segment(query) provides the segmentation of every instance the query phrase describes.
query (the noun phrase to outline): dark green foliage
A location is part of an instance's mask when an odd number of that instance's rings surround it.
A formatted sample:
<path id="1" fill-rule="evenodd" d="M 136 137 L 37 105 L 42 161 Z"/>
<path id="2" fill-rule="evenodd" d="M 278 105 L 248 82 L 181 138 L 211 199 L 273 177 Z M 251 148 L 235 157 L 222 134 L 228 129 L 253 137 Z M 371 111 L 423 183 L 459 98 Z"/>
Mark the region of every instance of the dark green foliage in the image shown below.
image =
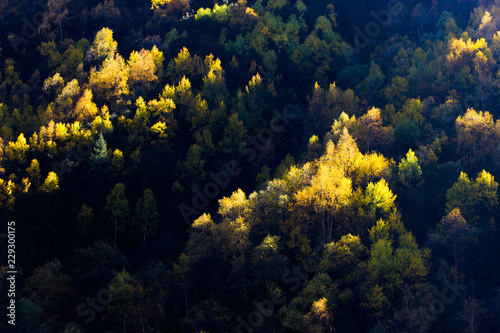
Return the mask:
<path id="1" fill-rule="evenodd" d="M 91 160 L 93 164 L 97 167 L 101 167 L 109 163 L 109 155 L 106 141 L 104 138 L 102 133 L 100 133 L 95 143 L 92 154 L 91 155 Z"/>

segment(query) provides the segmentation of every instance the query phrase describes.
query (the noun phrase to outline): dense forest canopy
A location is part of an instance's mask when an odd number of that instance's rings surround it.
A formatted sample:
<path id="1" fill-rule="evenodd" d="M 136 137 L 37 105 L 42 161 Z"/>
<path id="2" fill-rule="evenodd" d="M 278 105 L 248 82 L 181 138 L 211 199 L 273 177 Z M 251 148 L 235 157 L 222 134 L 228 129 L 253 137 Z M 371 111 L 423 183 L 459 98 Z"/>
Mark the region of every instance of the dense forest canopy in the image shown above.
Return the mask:
<path id="1" fill-rule="evenodd" d="M 16 287 L 15 329 L 3 312 L 0 331 L 57 333 L 84 332 L 500 332 L 500 243 L 498 194 L 500 163 L 500 0 L 397 1 L 213 0 L 5 0 L 0 3 L 0 186 L 1 302 L 3 310 L 11 303 L 6 227 L 15 221 Z"/>

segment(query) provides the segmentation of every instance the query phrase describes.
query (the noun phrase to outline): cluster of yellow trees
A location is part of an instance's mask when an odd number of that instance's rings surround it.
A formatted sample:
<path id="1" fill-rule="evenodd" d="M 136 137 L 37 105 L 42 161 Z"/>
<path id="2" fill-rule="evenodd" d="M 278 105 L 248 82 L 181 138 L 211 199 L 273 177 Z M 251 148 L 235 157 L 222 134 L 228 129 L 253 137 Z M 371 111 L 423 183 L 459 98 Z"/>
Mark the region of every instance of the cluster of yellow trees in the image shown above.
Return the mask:
<path id="1" fill-rule="evenodd" d="M 390 189 L 385 178 L 390 177 L 394 163 L 377 153 L 362 154 L 345 126 L 336 142 L 328 141 L 325 153 L 319 158 L 298 166 L 292 166 L 282 177 L 268 182 L 265 188 L 247 196 L 240 190 L 219 201 L 220 222 L 216 224 L 210 214 L 204 214 L 192 223 L 190 239 L 180 260 L 178 269 L 188 273 L 190 268 L 217 258 L 232 265 L 234 275 L 248 259 L 256 265 L 271 265 L 266 268 L 260 267 L 259 273 L 265 274 L 270 284 L 274 275 L 279 274 L 282 263 L 277 267 L 272 264 L 284 260 L 283 253 L 294 253 L 299 261 L 314 255 L 312 248 L 317 239 L 324 248 L 318 271 L 311 284 L 319 283 L 306 300 L 299 301 L 300 296 L 280 311 L 286 327 L 297 330 L 301 321 L 307 325 L 317 325 L 316 316 L 323 312 L 325 324 L 334 322 L 334 309 L 355 302 L 355 295 L 359 294 L 361 298 L 359 305 L 375 318 L 380 318 L 395 306 L 393 297 L 409 286 L 412 290 L 425 279 L 428 271 L 426 250 L 419 249 L 414 237 L 403 226 L 395 204 L 396 197 Z M 287 293 L 286 287 L 278 283 L 270 292 Z M 262 244 L 252 249 L 250 239 L 263 238 Z M 325 287 L 333 288 L 332 280 L 335 276 L 339 278 L 335 285 L 338 294 Z M 337 295 L 346 292 L 352 295 L 340 300 Z M 352 290 L 352 283 L 356 280 L 361 283 Z M 187 278 L 185 288 L 189 288 L 190 282 Z M 410 162 L 414 155 L 410 152 L 408 156 Z M 400 166 L 402 173 L 406 172 L 405 166 Z"/>

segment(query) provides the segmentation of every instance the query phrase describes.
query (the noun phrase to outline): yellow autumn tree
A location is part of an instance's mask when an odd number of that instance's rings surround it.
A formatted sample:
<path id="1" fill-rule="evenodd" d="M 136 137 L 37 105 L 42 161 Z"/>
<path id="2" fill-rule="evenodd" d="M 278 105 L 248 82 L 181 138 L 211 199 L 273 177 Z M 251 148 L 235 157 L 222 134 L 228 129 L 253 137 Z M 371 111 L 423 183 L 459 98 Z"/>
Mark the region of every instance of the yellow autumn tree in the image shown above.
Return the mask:
<path id="1" fill-rule="evenodd" d="M 98 114 L 92 122 L 92 129 L 91 131 L 93 135 L 97 135 L 97 134 L 102 132 L 103 133 L 111 132 L 113 130 L 113 126 L 111 121 L 110 119 L 109 108 L 105 104 L 100 110 L 99 114 Z"/>
<path id="2" fill-rule="evenodd" d="M 4 179 L 0 178 L 0 206 L 9 210 L 13 210 L 15 200 L 17 196 L 21 191 L 21 186 L 16 183 L 18 179 L 15 174 L 11 174 L 8 179 Z"/>
<path id="3" fill-rule="evenodd" d="M 495 148 L 499 133 L 498 129 L 500 126 L 498 122 L 494 124 L 493 117 L 489 112 L 476 111 L 473 109 L 468 109 L 465 115 L 457 118 L 455 123 L 457 134 L 457 151 L 461 154 L 462 160 L 467 166 L 475 171 L 484 164 L 486 158 L 492 154 Z"/>
<path id="4" fill-rule="evenodd" d="M 57 175 L 55 172 L 51 171 L 47 176 L 43 184 L 40 188 L 40 191 L 49 193 L 55 191 L 59 190 L 59 180 Z"/>
<path id="5" fill-rule="evenodd" d="M 324 244 L 330 241 L 332 236 L 334 217 L 336 213 L 340 208 L 348 203 L 348 199 L 352 194 L 352 183 L 350 179 L 345 176 L 344 172 L 340 168 L 321 163 L 316 173 L 312 178 L 310 185 L 297 193 L 295 197 L 298 206 L 312 206 L 315 212 L 320 214 L 323 239 Z"/>
<path id="6" fill-rule="evenodd" d="M 89 80 L 89 85 L 95 97 L 100 106 L 108 102 L 113 108 L 124 104 L 123 97 L 129 94 L 128 77 L 129 79 L 129 69 L 124 60 L 118 53 L 113 57 L 105 58 L 101 70 L 92 67 Z"/>
<path id="7" fill-rule="evenodd" d="M 247 215 L 249 207 L 248 208 L 249 202 L 244 192 L 240 189 L 238 189 L 229 197 L 225 197 L 219 200 L 219 209 L 218 213 L 226 220 L 234 221 L 239 217 L 244 217 Z"/>
<path id="8" fill-rule="evenodd" d="M 117 48 L 117 42 L 113 38 L 113 31 L 105 26 L 97 33 L 94 39 L 92 46 L 90 50 L 94 56 L 97 60 L 101 60 L 108 58 L 113 58 L 116 52 Z"/>
<path id="9" fill-rule="evenodd" d="M 122 150 L 116 149 L 112 152 L 110 163 L 113 170 L 117 173 L 119 173 L 123 171 L 124 165 L 124 158 Z"/>
<path id="10" fill-rule="evenodd" d="M 31 184 L 37 187 L 40 185 L 41 177 L 41 173 L 39 163 L 37 159 L 33 159 L 30 164 L 30 165 L 26 170 L 27 175 L 29 180 Z"/>
<path id="11" fill-rule="evenodd" d="M 324 297 L 312 303 L 311 311 L 306 315 L 306 318 L 309 323 L 311 332 L 316 332 L 320 333 L 329 331 L 327 329 L 333 316 L 332 315 L 328 307 L 328 299 Z"/>
<path id="12" fill-rule="evenodd" d="M 355 127 L 353 134 L 356 138 L 359 145 L 366 151 L 370 152 L 370 149 L 389 146 L 389 145 L 393 130 L 392 127 L 384 127 L 381 115 L 381 110 L 377 108 L 373 107 L 357 121 L 358 126 Z"/>
<path id="13" fill-rule="evenodd" d="M 134 51 L 130 54 L 129 60 L 127 62 L 129 69 L 130 73 L 128 79 L 128 83 L 131 88 L 138 87 L 136 86 L 147 88 L 151 83 L 159 81 L 156 75 L 156 66 L 155 59 L 151 51 L 146 50 L 142 49 L 140 52 Z"/>
<path id="14" fill-rule="evenodd" d="M 75 106 L 74 111 L 74 115 L 77 121 L 79 121 L 84 124 L 90 123 L 94 119 L 98 112 L 98 109 L 96 105 L 92 100 L 93 97 L 91 89 L 85 89 L 85 90 L 82 96 L 78 101 Z"/>
<path id="15" fill-rule="evenodd" d="M 4 149 L 4 158 L 7 160 L 16 161 L 20 163 L 24 163 L 26 158 L 26 154 L 29 148 L 29 143 L 28 145 L 23 133 L 21 133 L 15 142 L 11 141 Z"/>

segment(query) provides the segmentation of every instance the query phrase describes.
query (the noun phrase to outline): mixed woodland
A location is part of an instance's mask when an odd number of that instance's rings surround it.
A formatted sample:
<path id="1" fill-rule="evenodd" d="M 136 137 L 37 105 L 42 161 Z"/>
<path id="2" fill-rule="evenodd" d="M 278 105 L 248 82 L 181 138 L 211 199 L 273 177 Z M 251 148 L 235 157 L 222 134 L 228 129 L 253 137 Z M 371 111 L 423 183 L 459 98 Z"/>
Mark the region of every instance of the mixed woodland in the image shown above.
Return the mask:
<path id="1" fill-rule="evenodd" d="M 4 0 L 0 4 L 0 233 L 7 233 L 7 221 L 16 221 L 16 332 L 64 333 L 77 332 L 371 332 L 500 332 L 500 216 L 498 193 L 500 170 L 500 0 L 389 1 L 249 0 L 230 1 L 186 0 Z M 3 309 L 9 304 L 6 259 L 0 263 L 0 302 Z M 8 257 L 6 238 L 0 238 L 2 258 Z M 2 314 L 0 332 L 13 330 Z"/>

